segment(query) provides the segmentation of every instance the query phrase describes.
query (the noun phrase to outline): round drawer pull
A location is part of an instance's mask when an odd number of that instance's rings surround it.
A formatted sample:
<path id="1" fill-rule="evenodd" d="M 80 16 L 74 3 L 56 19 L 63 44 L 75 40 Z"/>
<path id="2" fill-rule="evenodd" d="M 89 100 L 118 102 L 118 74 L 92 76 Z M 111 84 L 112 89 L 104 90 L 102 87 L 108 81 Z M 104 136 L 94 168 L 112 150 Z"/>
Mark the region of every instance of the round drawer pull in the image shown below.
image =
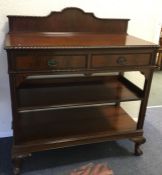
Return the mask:
<path id="1" fill-rule="evenodd" d="M 126 65 L 127 61 L 127 60 L 124 56 L 120 56 L 116 61 L 119 65 Z"/>
<path id="2" fill-rule="evenodd" d="M 48 61 L 48 65 L 49 67 L 53 67 L 57 66 L 58 62 L 56 60 L 52 59 L 51 59 L 49 60 Z"/>

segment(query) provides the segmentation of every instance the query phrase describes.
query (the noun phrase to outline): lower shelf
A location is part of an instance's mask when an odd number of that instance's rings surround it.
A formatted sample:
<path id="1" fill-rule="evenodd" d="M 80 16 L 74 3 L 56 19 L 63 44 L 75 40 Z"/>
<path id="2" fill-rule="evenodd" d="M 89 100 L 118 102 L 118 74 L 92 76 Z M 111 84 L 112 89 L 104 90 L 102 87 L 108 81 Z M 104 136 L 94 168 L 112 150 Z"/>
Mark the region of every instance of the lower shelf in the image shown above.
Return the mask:
<path id="1" fill-rule="evenodd" d="M 73 143 L 77 142 L 77 144 L 82 143 L 92 143 L 89 141 L 95 139 L 95 142 L 99 142 L 101 140 L 108 140 L 112 138 L 121 138 L 125 136 L 129 137 L 129 135 L 137 133 L 136 127 L 136 123 L 121 107 L 113 106 L 102 106 L 98 107 L 90 107 L 74 109 L 55 110 L 41 111 L 33 112 L 19 113 L 20 116 L 18 129 L 15 133 L 15 145 L 19 147 L 24 146 L 26 147 L 31 146 L 39 146 L 41 151 L 41 145 L 52 145 L 58 147 L 63 147 L 68 145 L 68 143 Z M 44 149 L 42 146 L 42 150 Z M 33 150 L 37 148 L 33 148 Z"/>

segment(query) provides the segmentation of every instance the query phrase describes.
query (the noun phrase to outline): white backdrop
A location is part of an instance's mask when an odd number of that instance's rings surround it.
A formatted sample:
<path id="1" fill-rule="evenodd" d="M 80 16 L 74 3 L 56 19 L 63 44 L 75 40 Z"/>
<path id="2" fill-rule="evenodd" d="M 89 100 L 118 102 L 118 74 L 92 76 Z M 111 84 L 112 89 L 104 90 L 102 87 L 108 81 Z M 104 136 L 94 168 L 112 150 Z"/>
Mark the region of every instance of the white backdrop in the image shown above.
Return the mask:
<path id="1" fill-rule="evenodd" d="M 93 12 L 97 17 L 106 18 L 129 18 L 130 20 L 128 28 L 128 33 L 135 36 L 157 43 L 159 35 L 162 18 L 162 13 L 160 13 L 160 7 L 162 7 L 162 0 L 135 0 L 137 1 L 124 0 L 120 1 L 116 0 L 63 0 L 55 1 L 57 0 L 20 0 L 0 0 L 0 137 L 12 136 L 11 123 L 11 118 L 10 95 L 8 79 L 7 66 L 7 60 L 6 53 L 3 48 L 4 42 L 5 34 L 8 30 L 7 15 L 32 15 L 41 16 L 48 15 L 52 11 L 59 11 L 66 7 L 78 7 L 82 9 L 87 12 Z"/>

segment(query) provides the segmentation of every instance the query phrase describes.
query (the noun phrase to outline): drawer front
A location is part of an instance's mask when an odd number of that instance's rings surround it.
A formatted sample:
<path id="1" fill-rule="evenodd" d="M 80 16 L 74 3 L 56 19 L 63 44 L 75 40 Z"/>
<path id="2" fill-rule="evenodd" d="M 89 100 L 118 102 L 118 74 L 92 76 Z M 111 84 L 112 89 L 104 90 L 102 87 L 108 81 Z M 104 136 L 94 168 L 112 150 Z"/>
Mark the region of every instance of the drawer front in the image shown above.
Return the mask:
<path id="1" fill-rule="evenodd" d="M 17 70 L 30 70 L 34 71 L 47 70 L 59 70 L 80 69 L 84 69 L 86 65 L 86 56 L 84 55 L 68 55 L 64 56 L 60 55 L 32 55 L 17 55 L 16 58 L 14 68 Z"/>
<path id="2" fill-rule="evenodd" d="M 91 68 L 102 68 L 112 66 L 132 66 L 149 65 L 150 63 L 150 58 L 151 60 L 150 54 L 124 54 L 118 55 L 114 54 L 105 54 L 101 55 L 97 54 L 96 55 L 92 55 L 91 66 Z"/>

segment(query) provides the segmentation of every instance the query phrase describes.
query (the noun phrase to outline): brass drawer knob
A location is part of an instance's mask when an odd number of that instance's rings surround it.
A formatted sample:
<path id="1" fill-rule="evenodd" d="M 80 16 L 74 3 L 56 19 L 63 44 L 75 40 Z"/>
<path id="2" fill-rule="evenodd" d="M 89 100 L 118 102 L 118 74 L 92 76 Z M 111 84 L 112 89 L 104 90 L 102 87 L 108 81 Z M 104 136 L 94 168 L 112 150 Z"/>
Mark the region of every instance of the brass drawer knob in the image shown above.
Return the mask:
<path id="1" fill-rule="evenodd" d="M 55 67 L 59 64 L 58 63 L 57 61 L 53 59 L 49 59 L 48 62 L 48 66 L 51 67 Z"/>
<path id="2" fill-rule="evenodd" d="M 124 56 L 120 56 L 119 58 L 118 56 L 117 62 L 116 60 L 117 64 L 122 65 L 126 65 L 127 61 L 127 60 Z"/>

